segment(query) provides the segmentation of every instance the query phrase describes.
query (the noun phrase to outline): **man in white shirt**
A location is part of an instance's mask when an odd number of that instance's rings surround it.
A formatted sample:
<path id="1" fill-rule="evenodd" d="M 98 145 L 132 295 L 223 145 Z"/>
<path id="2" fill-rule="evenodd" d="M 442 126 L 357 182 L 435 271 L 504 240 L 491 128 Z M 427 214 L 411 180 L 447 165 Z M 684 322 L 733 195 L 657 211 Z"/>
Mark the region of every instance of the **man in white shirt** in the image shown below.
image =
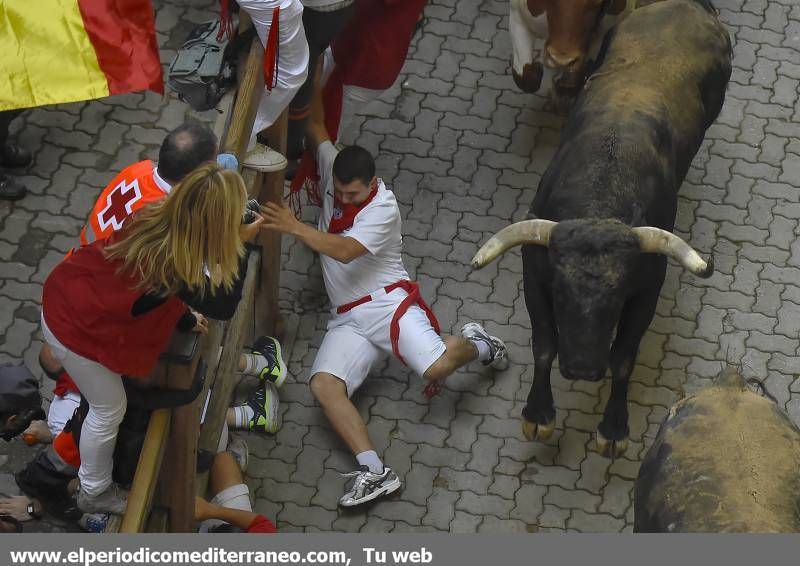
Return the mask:
<path id="1" fill-rule="evenodd" d="M 265 219 L 264 227 L 293 235 L 320 254 L 324 281 L 334 312 L 310 374 L 310 387 L 333 427 L 356 457 L 360 469 L 349 474 L 355 480 L 340 500 L 340 505 L 350 507 L 390 494 L 401 487 L 400 479 L 377 455 L 369 438 L 367 427 L 349 398 L 366 378 L 372 366 L 388 354 L 393 354 L 430 383 L 440 382 L 459 368 L 476 359 L 495 367 L 506 361 L 506 348 L 502 341 L 489 335 L 478 323 L 467 323 L 462 329 L 463 337 L 441 336 L 435 317 L 420 296 L 418 286 L 410 280 L 402 261 L 401 214 L 393 193 L 376 177 L 373 157 L 364 149 L 353 145 L 338 151 L 327 137 L 319 96 L 314 97 L 307 137 L 316 145 L 320 188 L 324 193 L 323 207 L 317 229 L 298 220 L 288 208 L 270 203 L 262 208 Z"/>

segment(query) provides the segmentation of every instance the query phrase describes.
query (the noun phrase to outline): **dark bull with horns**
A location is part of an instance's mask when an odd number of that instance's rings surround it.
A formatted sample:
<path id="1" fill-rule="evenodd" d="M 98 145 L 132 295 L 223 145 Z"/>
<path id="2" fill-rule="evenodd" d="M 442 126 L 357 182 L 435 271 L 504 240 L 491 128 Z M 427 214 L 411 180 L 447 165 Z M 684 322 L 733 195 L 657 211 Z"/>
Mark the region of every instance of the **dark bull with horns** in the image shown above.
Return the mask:
<path id="1" fill-rule="evenodd" d="M 514 246 L 522 245 L 524 289 L 533 333 L 534 381 L 523 412 L 523 432 L 528 439 L 546 439 L 554 431 L 555 411 L 550 381 L 551 365 L 558 354 L 561 374 L 568 379 L 601 380 L 610 366 L 613 388 L 596 436 L 600 452 L 613 457 L 626 450 L 628 434 L 627 390 L 640 342 L 653 317 L 666 270 L 666 257 L 671 257 L 696 276 L 709 277 L 714 267 L 672 231 L 677 207 L 677 192 L 708 128 L 720 113 L 731 68 L 731 42 L 708 0 L 666 0 L 636 10 L 610 33 L 602 50 L 599 67 L 591 75 L 563 129 L 560 147 L 542 178 L 527 220 L 508 226 L 490 239 L 477 253 L 472 264 L 480 268 Z"/>

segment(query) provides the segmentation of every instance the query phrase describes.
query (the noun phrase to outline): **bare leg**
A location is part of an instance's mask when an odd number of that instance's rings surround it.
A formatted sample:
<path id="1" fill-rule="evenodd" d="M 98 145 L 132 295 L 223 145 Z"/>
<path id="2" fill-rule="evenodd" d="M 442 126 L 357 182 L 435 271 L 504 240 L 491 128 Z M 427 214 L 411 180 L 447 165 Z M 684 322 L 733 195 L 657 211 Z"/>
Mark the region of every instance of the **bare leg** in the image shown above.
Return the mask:
<path id="1" fill-rule="evenodd" d="M 244 483 L 243 478 L 239 464 L 231 452 L 220 452 L 215 457 L 209 475 L 209 487 L 213 496 L 230 487 Z"/>
<path id="2" fill-rule="evenodd" d="M 310 385 L 312 392 L 321 405 L 326 416 L 336 432 L 346 444 L 353 454 L 357 454 L 374 449 L 369 437 L 367 428 L 358 411 L 348 397 L 346 387 L 343 381 L 332 374 L 321 372 L 313 376 Z"/>
<path id="3" fill-rule="evenodd" d="M 423 376 L 425 379 L 433 381 L 444 379 L 461 367 L 478 358 L 478 351 L 474 344 L 462 337 L 446 336 L 442 338 L 447 348 L 444 354 L 431 365 L 425 372 Z"/>

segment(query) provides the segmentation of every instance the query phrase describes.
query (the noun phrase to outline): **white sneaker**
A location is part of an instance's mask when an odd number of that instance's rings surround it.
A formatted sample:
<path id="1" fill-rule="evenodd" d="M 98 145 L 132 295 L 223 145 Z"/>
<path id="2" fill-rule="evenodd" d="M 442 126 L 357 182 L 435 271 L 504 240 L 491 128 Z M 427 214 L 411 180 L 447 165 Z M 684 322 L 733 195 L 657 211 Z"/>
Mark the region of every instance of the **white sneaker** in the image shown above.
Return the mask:
<path id="1" fill-rule="evenodd" d="M 279 171 L 285 169 L 288 163 L 286 158 L 278 152 L 264 145 L 257 143 L 254 149 L 247 153 L 242 161 L 242 166 L 248 168 L 261 172 L 268 172 Z"/>
<path id="2" fill-rule="evenodd" d="M 229 442 L 227 450 L 232 453 L 239 465 L 241 471 L 244 475 L 247 469 L 249 457 L 249 450 L 247 444 L 243 439 L 237 437 Z"/>
<path id="3" fill-rule="evenodd" d="M 497 337 L 489 335 L 483 327 L 479 323 L 473 322 L 468 322 L 462 328 L 461 333 L 464 338 L 471 341 L 482 341 L 488 345 L 490 353 L 490 359 L 480 362 L 484 365 L 500 370 L 505 369 L 508 365 L 507 350 L 503 341 Z"/>
<path id="4" fill-rule="evenodd" d="M 120 488 L 116 483 L 112 483 L 106 490 L 97 495 L 92 496 L 86 493 L 82 488 L 78 491 L 77 498 L 77 504 L 80 510 L 87 514 L 98 513 L 109 513 L 117 515 L 124 515 L 127 504 L 128 492 Z"/>
<path id="5" fill-rule="evenodd" d="M 384 466 L 384 471 L 380 474 L 372 473 L 367 466 L 361 466 L 359 470 L 342 475 L 345 477 L 353 477 L 354 481 L 351 487 L 339 500 L 339 505 L 346 507 L 352 507 L 375 499 L 381 496 L 388 495 L 399 489 L 402 485 L 397 475 L 388 466 Z"/>

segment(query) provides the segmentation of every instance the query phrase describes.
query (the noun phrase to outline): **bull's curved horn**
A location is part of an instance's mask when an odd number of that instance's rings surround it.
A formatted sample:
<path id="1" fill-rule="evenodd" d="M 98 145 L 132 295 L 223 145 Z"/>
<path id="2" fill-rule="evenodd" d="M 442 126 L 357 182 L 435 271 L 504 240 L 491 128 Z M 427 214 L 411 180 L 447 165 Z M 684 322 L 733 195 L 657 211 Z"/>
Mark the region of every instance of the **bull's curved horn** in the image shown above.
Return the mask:
<path id="1" fill-rule="evenodd" d="M 540 219 L 532 219 L 518 222 L 505 227 L 482 246 L 472 259 L 472 267 L 480 268 L 486 265 L 511 248 L 518 245 L 527 244 L 539 245 L 548 247 L 551 233 L 557 223 L 552 221 Z"/>
<path id="2" fill-rule="evenodd" d="M 656 227 L 644 226 L 646 227 L 636 227 L 632 229 L 639 240 L 641 251 L 645 253 L 656 253 L 668 256 L 676 260 L 685 268 L 699 277 L 706 278 L 712 276 L 714 268 L 713 258 L 709 258 L 708 262 L 704 261 L 696 251 L 686 242 L 675 234 Z"/>

